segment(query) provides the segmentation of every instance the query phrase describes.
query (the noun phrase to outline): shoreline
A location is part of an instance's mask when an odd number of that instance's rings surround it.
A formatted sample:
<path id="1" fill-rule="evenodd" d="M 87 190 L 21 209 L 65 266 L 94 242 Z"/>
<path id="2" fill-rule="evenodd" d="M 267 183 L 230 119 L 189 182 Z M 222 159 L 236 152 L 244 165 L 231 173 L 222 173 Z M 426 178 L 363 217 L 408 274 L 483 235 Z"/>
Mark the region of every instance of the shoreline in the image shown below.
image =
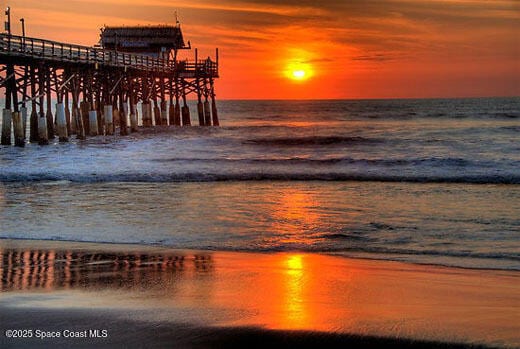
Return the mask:
<path id="1" fill-rule="evenodd" d="M 289 343 L 305 347 L 323 341 L 331 346 L 362 345 L 369 347 L 450 347 L 478 345 L 489 347 L 514 347 L 520 345 L 519 327 L 515 325 L 520 304 L 519 272 L 478 270 L 410 264 L 405 262 L 358 259 L 311 253 L 287 252 L 263 253 L 181 250 L 152 246 L 28 240 L 0 240 L 2 286 L 0 294 L 0 322 L 3 332 L 9 328 L 37 328 L 44 326 L 50 330 L 63 330 L 66 323 L 81 329 L 101 323 L 97 319 L 106 319 L 107 330 L 114 334 L 111 344 L 127 344 L 139 339 L 153 347 L 168 343 L 177 344 L 181 347 L 221 347 L 253 345 L 265 340 L 269 343 Z M 0 344 L 17 346 L 3 335 Z M 47 345 L 66 344 L 72 342 L 49 341 Z M 27 346 L 41 342 L 27 341 Z"/>
<path id="2" fill-rule="evenodd" d="M 85 241 L 63 240 L 47 240 L 35 238 L 11 238 L 0 237 L 0 249 L 3 241 L 9 246 L 17 248 L 32 247 L 33 243 L 37 243 L 46 248 L 58 247 L 62 244 L 68 244 L 78 249 L 83 249 L 92 248 L 100 250 L 112 250 L 114 249 L 123 251 L 130 251 L 161 252 L 159 251 L 184 253 L 188 252 L 195 253 L 222 253 L 255 254 L 265 255 L 268 254 L 316 254 L 326 256 L 349 259 L 358 260 L 376 261 L 429 267 L 438 268 L 459 269 L 473 271 L 489 271 L 510 273 L 519 272 L 520 269 L 512 269 L 493 267 L 465 266 L 428 262 L 423 262 L 403 259 L 402 257 L 411 256 L 417 257 L 417 254 L 394 254 L 398 257 L 391 258 L 392 253 L 380 254 L 386 258 L 378 258 L 376 253 L 364 252 L 323 251 L 293 250 L 255 250 L 211 249 L 177 248 L 164 245 L 128 242 L 105 242 Z M 429 258 L 435 257 L 440 258 L 465 258 L 473 260 L 486 258 L 451 256 L 439 256 L 425 255 Z"/>

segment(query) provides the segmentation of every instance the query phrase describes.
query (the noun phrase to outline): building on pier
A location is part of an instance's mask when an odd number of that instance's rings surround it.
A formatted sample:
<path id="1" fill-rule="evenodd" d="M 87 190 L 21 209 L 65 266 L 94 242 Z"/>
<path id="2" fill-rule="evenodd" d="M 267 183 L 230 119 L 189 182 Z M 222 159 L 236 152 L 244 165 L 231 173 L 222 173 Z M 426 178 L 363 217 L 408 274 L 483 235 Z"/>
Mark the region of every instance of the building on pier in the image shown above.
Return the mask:
<path id="1" fill-rule="evenodd" d="M 178 50 L 192 49 L 190 45 L 185 43 L 180 25 L 172 26 L 162 25 L 160 26 L 117 27 L 106 26 L 101 29 L 100 40 L 100 44 L 104 49 L 108 50 L 146 55 L 151 57 L 168 59 L 176 56 Z"/>

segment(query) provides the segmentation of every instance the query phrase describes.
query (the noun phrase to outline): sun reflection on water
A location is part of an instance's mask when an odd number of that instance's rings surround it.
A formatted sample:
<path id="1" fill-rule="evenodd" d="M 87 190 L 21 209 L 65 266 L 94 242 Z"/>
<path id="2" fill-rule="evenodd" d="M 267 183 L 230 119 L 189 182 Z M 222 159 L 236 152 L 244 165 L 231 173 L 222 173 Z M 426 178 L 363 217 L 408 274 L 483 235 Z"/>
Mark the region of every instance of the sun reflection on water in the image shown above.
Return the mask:
<path id="1" fill-rule="evenodd" d="M 312 243 L 314 239 L 311 238 L 310 233 L 316 228 L 322 216 L 314 209 L 320 205 L 313 196 L 305 191 L 297 190 L 287 190 L 281 194 L 276 205 L 272 212 L 273 230 L 276 231 L 281 243 L 306 244 Z"/>

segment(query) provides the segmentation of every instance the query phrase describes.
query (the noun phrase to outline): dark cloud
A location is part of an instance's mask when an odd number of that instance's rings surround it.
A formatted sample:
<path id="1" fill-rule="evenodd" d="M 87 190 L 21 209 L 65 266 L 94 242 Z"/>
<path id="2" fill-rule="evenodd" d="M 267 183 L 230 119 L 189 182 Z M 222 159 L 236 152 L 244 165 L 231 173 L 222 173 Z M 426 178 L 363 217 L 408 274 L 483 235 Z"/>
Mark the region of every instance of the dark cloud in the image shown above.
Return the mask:
<path id="1" fill-rule="evenodd" d="M 382 62 L 392 60 L 396 57 L 387 54 L 383 54 L 379 53 L 380 54 L 370 54 L 354 56 L 351 59 L 355 61 L 363 61 Z"/>

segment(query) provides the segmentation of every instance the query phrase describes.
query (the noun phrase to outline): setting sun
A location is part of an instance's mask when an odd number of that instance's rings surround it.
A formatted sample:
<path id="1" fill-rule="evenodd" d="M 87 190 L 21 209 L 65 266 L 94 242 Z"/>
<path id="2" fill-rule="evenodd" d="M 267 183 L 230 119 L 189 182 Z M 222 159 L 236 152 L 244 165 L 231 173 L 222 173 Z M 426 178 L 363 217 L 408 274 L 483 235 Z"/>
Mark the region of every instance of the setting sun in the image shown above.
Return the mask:
<path id="1" fill-rule="evenodd" d="M 303 70 L 296 70 L 292 72 L 292 74 L 294 79 L 304 79 L 306 75 L 305 71 Z"/>
<path id="2" fill-rule="evenodd" d="M 287 65 L 285 72 L 285 76 L 290 79 L 296 81 L 303 81 L 309 79 L 313 75 L 313 71 L 311 65 L 307 63 L 296 61 L 297 62 L 292 62 Z"/>

